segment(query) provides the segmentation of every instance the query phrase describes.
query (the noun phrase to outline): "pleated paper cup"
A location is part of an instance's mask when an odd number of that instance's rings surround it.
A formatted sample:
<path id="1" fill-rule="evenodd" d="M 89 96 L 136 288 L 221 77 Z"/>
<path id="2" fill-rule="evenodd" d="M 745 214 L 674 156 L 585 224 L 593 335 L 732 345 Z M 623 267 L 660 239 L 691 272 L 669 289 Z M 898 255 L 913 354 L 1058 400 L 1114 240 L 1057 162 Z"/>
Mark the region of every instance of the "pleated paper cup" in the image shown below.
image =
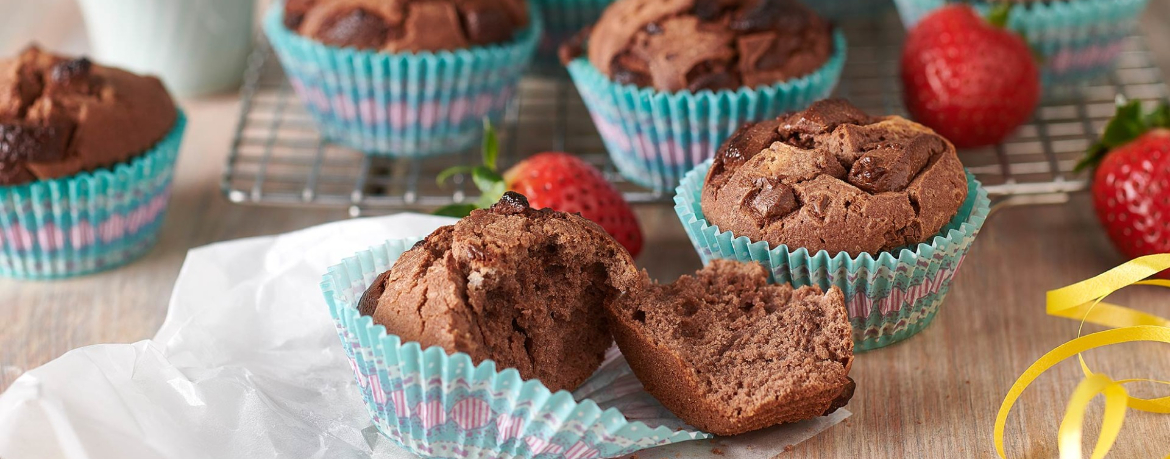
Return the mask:
<path id="1" fill-rule="evenodd" d="M 165 215 L 170 195 L 174 168 L 185 127 L 185 119 L 181 111 L 172 130 L 152 149 L 123 164 L 62 178 L 0 188 L 0 275 L 23 279 L 49 279 L 73 277 L 113 268 L 131 262 L 146 253 L 155 243 Z"/>
<path id="2" fill-rule="evenodd" d="M 370 284 L 420 238 L 391 241 L 358 254 L 329 269 L 322 282 L 322 290 L 374 425 L 386 436 L 413 453 L 428 457 L 449 458 L 490 458 L 591 459 L 623 455 L 654 446 L 709 437 L 710 435 L 677 426 L 651 427 L 642 422 L 631 421 L 615 408 L 603 409 L 592 398 L 577 400 L 567 391 L 552 392 L 537 380 L 522 380 L 515 369 L 499 369 L 491 359 L 475 365 L 466 353 L 447 354 L 440 346 L 422 350 L 417 342 L 406 342 L 358 312 L 357 303 Z M 605 364 L 577 393 L 602 394 L 606 385 L 614 383 L 617 370 Z"/>
<path id="3" fill-rule="evenodd" d="M 968 196 L 953 219 L 929 241 L 900 249 L 872 254 L 866 253 L 853 257 L 843 251 L 832 257 L 825 250 L 810 254 L 806 249 L 781 245 L 772 247 L 767 241 L 757 241 L 722 230 L 706 221 L 701 208 L 702 186 L 711 164 L 709 160 L 686 175 L 677 190 L 675 210 L 704 264 L 718 258 L 760 263 L 769 270 L 772 281 L 796 286 L 815 285 L 823 289 L 835 286 L 844 291 L 857 351 L 873 350 L 906 339 L 924 329 L 934 318 L 951 286 L 952 280 L 990 211 L 990 203 L 986 189 L 968 172 Z"/>
<path id="4" fill-rule="evenodd" d="M 410 53 L 388 53 L 330 46 L 302 36 L 286 28 L 283 23 L 283 2 L 273 2 L 264 19 L 264 30 L 295 91 L 326 138 L 371 155 L 398 157 L 423 157 L 461 152 L 477 144 L 482 134 L 484 117 L 499 122 L 517 90 L 519 81 L 529 64 L 543 29 L 539 14 L 532 15 L 529 26 L 509 43 L 449 51 Z"/>
<path id="5" fill-rule="evenodd" d="M 537 75 L 568 78 L 568 75 L 558 56 L 558 50 L 561 44 L 586 27 L 595 23 L 600 17 L 602 13 L 614 0 L 534 0 L 543 18 L 545 32 L 538 46 L 532 70 Z"/>
<path id="6" fill-rule="evenodd" d="M 1013 7 L 1007 27 L 1022 34 L 1028 43 L 1041 57 L 1041 74 L 1044 84 L 1048 86 L 1082 82 L 1106 74 L 1114 68 L 1127 40 L 1136 30 L 1138 20 L 1149 0 L 1060 0 L 1025 2 L 1018 3 Z M 931 12 L 956 0 L 895 0 L 904 25 L 909 29 Z M 986 14 L 990 6 L 987 1 L 971 3 Z"/>
<path id="7" fill-rule="evenodd" d="M 846 55 L 847 44 L 843 33 L 835 30 L 833 53 L 823 66 L 809 75 L 758 88 L 741 88 L 737 90 L 664 92 L 653 89 L 615 83 L 597 69 L 583 56 L 568 64 L 568 68 L 617 169 L 627 180 L 646 188 L 661 192 L 673 191 L 682 176 L 699 164 L 713 156 L 718 147 L 744 123 L 774 118 L 786 112 L 803 109 L 813 102 L 829 96 L 839 80 Z"/>

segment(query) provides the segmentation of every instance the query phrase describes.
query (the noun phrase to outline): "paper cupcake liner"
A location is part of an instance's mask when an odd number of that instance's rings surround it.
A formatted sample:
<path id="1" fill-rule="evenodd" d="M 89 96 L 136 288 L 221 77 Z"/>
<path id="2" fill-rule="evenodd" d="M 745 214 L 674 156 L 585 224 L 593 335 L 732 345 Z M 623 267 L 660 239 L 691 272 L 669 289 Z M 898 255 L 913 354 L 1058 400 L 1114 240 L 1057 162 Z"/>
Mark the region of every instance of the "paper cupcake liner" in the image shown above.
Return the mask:
<path id="1" fill-rule="evenodd" d="M 372 155 L 399 157 L 423 157 L 463 151 L 475 145 L 481 138 L 484 118 L 501 119 L 534 52 L 543 27 L 539 15 L 534 15 L 528 27 L 510 43 L 450 51 L 394 54 L 329 46 L 294 33 L 283 26 L 283 2 L 274 2 L 264 18 L 264 30 L 289 79 L 291 85 L 326 138 Z"/>
<path id="2" fill-rule="evenodd" d="M 765 241 L 754 241 L 719 229 L 704 218 L 701 207 L 701 194 L 704 181 L 711 164 L 708 160 L 685 176 L 677 190 L 675 210 L 704 264 L 716 259 L 732 259 L 747 262 L 757 262 L 769 269 L 773 282 L 797 286 L 816 285 L 823 289 L 836 285 L 844 292 L 854 335 L 856 351 L 876 349 L 905 339 L 919 332 L 931 322 L 949 289 L 954 275 L 989 213 L 990 205 L 986 190 L 968 173 L 968 197 L 952 220 L 931 241 L 898 250 L 852 257 L 843 252 L 831 257 L 823 250 L 813 254 L 802 248 L 793 249 L 783 245 L 772 247 Z"/>
<path id="3" fill-rule="evenodd" d="M 1113 69 L 1128 37 L 1136 30 L 1137 21 L 1149 0 L 1062 0 L 1062 1 L 1020 3 L 1013 9 L 1007 27 L 1021 33 L 1030 45 L 1042 58 L 1041 68 L 1042 80 L 1046 86 L 1080 82 L 1106 73 Z M 932 11 L 955 0 L 894 0 L 907 30 Z M 988 8 L 987 2 L 971 2 L 985 13 Z"/>
<path id="4" fill-rule="evenodd" d="M 652 427 L 643 422 L 631 421 L 615 408 L 601 409 L 606 400 L 576 399 L 567 391 L 551 392 L 537 380 L 523 381 L 516 369 L 497 370 L 495 362 L 488 360 L 476 366 L 466 353 L 448 354 L 439 346 L 423 350 L 416 342 L 404 342 L 358 312 L 357 304 L 368 285 L 420 238 L 394 240 L 355 255 L 330 268 L 321 287 L 373 422 L 382 433 L 410 451 L 427 457 L 450 458 L 496 457 L 589 459 L 618 456 L 654 446 L 710 437 L 677 424 Z M 619 377 L 633 378 L 627 366 L 606 364 L 576 392 L 580 394 L 598 393 L 599 388 L 615 385 Z"/>
<path id="5" fill-rule="evenodd" d="M 823 17 L 832 20 L 871 18 L 893 8 L 892 0 L 817 0 L 804 3 Z"/>
<path id="6" fill-rule="evenodd" d="M 595 23 L 607 6 L 615 0 L 534 0 L 534 4 L 539 8 L 544 24 L 544 33 L 538 46 L 532 68 L 532 73 L 543 76 L 568 78 L 568 74 L 559 59 L 558 52 L 559 46 L 586 27 Z"/>
<path id="7" fill-rule="evenodd" d="M 674 189 L 683 175 L 700 163 L 712 157 L 719 146 L 744 123 L 774 118 L 783 113 L 804 108 L 813 102 L 829 96 L 839 80 L 846 53 L 847 44 L 844 36 L 838 29 L 834 34 L 834 53 L 822 67 L 809 75 L 763 87 L 735 90 L 666 93 L 647 88 L 616 84 L 582 57 L 571 62 L 568 69 L 619 172 L 631 182 L 656 191 L 668 192 Z"/>
<path id="8" fill-rule="evenodd" d="M 24 279 L 50 279 L 77 276 L 113 268 L 137 259 L 153 246 L 164 218 L 170 193 L 175 163 L 185 127 L 185 119 L 181 111 L 173 128 L 155 147 L 130 161 L 113 167 L 52 180 L 39 181 L 18 186 L 0 187 L 0 275 Z"/>

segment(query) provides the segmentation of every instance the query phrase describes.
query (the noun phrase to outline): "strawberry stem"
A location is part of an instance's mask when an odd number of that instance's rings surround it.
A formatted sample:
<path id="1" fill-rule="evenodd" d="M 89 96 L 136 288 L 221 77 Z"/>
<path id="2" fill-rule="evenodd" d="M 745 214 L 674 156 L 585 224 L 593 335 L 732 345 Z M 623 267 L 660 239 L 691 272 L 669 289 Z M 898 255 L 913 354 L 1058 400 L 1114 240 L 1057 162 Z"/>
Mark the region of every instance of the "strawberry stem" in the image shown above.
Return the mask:
<path id="1" fill-rule="evenodd" d="M 1095 167 L 1106 155 L 1109 151 L 1131 142 L 1150 130 L 1156 128 L 1170 128 L 1170 106 L 1164 101 L 1149 113 L 1143 114 L 1141 101 L 1128 101 L 1119 96 L 1117 103 L 1117 112 L 1107 125 L 1100 139 L 1089 148 L 1085 158 L 1080 161 L 1074 170 L 1078 172 L 1090 167 Z"/>
<path id="2" fill-rule="evenodd" d="M 986 20 L 992 25 L 998 28 L 1005 28 L 1008 22 L 1013 5 L 1013 2 L 999 2 L 989 10 Z"/>
<path id="3" fill-rule="evenodd" d="M 433 212 L 434 215 L 461 218 L 468 216 L 472 211 L 477 209 L 476 204 L 468 204 L 453 204 L 440 208 Z"/>
<path id="4" fill-rule="evenodd" d="M 461 203 L 449 205 L 436 210 L 433 214 L 446 216 L 463 217 L 469 215 L 471 210 L 490 207 L 506 192 L 506 184 L 504 179 L 497 170 L 499 150 L 499 141 L 490 120 L 485 117 L 483 121 L 484 131 L 482 146 L 482 156 L 483 164 L 476 166 L 457 166 L 446 169 L 438 174 L 437 181 L 440 186 L 449 178 L 457 174 L 471 174 L 472 181 L 480 192 L 480 196 L 475 203 Z"/>
<path id="5" fill-rule="evenodd" d="M 499 148 L 498 138 L 489 118 L 485 117 L 483 120 L 484 130 L 482 148 L 483 160 L 483 164 L 494 171 L 497 170 L 497 164 Z"/>

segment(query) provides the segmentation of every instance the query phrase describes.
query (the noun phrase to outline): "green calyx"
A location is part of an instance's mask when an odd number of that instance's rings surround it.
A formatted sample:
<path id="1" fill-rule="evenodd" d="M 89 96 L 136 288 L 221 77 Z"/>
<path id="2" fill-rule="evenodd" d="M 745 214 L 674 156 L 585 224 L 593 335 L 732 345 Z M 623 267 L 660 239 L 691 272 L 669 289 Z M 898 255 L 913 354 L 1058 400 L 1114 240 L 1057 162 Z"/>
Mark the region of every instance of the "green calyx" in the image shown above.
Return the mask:
<path id="1" fill-rule="evenodd" d="M 475 166 L 457 166 L 442 171 L 436 178 L 437 183 L 441 186 L 450 178 L 458 174 L 470 174 L 473 182 L 482 195 L 473 203 L 458 203 L 445 206 L 435 211 L 434 215 L 448 216 L 460 218 L 465 217 L 473 210 L 481 208 L 488 208 L 498 201 L 506 191 L 506 185 L 504 179 L 498 171 L 499 141 L 489 119 L 484 118 L 484 133 L 482 145 L 482 164 Z"/>
<path id="2" fill-rule="evenodd" d="M 990 8 L 985 19 L 992 27 L 1006 30 L 1013 9 L 1016 5 L 1012 2 L 1008 1 L 997 2 L 997 3 Z M 1035 61 L 1041 65 L 1046 61 L 1043 53 L 1038 49 L 1029 44 L 1029 48 Z M 1017 30 L 1012 32 L 1020 36 L 1027 43 L 1026 31 L 1022 30 Z"/>
<path id="3" fill-rule="evenodd" d="M 1005 28 L 1008 22 L 1013 5 L 1011 2 L 999 2 L 989 10 L 986 20 L 995 27 L 1000 28 Z"/>
<path id="4" fill-rule="evenodd" d="M 1159 128 L 1170 128 L 1170 104 L 1163 102 L 1150 112 L 1143 113 L 1141 101 L 1126 101 L 1119 96 L 1117 103 L 1117 110 L 1115 116 L 1107 125 L 1100 139 L 1088 149 L 1086 157 L 1079 162 L 1074 170 L 1078 172 L 1090 167 L 1096 167 L 1109 151 L 1131 142 L 1152 129 Z"/>

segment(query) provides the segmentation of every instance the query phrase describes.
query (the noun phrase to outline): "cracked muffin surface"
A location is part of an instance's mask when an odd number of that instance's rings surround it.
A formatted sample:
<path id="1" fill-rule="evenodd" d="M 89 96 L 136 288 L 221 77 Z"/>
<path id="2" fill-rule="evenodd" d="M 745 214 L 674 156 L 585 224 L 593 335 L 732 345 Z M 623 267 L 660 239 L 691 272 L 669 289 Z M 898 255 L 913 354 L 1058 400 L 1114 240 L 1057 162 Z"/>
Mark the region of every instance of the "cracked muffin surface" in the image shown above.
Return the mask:
<path id="1" fill-rule="evenodd" d="M 85 58 L 70 58 L 45 52 L 31 45 L 16 57 L 0 62 L 0 186 L 18 185 L 41 180 L 59 178 L 114 165 L 144 153 L 165 137 L 173 127 L 177 117 L 177 109 L 162 83 L 154 77 L 136 75 L 122 70 L 94 64 Z"/>
<path id="2" fill-rule="evenodd" d="M 588 59 L 602 73 L 619 83 L 655 88 L 662 91 L 735 89 L 742 86 L 756 87 L 806 75 L 823 65 L 832 53 L 832 38 L 829 24 L 797 0 L 620 0 L 609 7 L 590 32 L 588 40 Z"/>
<path id="3" fill-rule="evenodd" d="M 599 226 L 579 216 L 545 209 L 531 209 L 523 196 L 509 191 L 499 203 L 487 210 L 478 210 L 454 225 L 440 228 L 399 258 L 391 269 L 379 276 L 363 296 L 358 310 L 405 341 L 419 342 L 423 349 L 437 345 L 449 352 L 467 352 L 476 364 L 491 358 L 500 368 L 516 368 L 523 379 L 538 379 L 551 390 L 573 390 L 595 372 L 612 342 L 604 317 L 604 308 L 643 282 L 644 273 L 638 271 L 628 253 Z"/>
<path id="4" fill-rule="evenodd" d="M 287 0 L 284 6 L 284 25 L 302 35 L 329 45 L 382 51 L 391 53 L 453 50 L 510 41 L 516 33 L 528 25 L 529 17 L 525 0 Z"/>
<path id="5" fill-rule="evenodd" d="M 703 186 L 701 205 L 705 218 L 718 229 L 776 246 L 783 244 L 794 250 L 802 247 L 813 253 L 824 249 L 832 256 L 842 251 L 854 255 L 886 251 L 929 240 L 953 218 L 968 195 L 966 176 L 953 144 L 926 127 L 897 116 L 873 117 L 840 99 L 816 102 L 806 110 L 743 126 L 718 150 Z"/>

